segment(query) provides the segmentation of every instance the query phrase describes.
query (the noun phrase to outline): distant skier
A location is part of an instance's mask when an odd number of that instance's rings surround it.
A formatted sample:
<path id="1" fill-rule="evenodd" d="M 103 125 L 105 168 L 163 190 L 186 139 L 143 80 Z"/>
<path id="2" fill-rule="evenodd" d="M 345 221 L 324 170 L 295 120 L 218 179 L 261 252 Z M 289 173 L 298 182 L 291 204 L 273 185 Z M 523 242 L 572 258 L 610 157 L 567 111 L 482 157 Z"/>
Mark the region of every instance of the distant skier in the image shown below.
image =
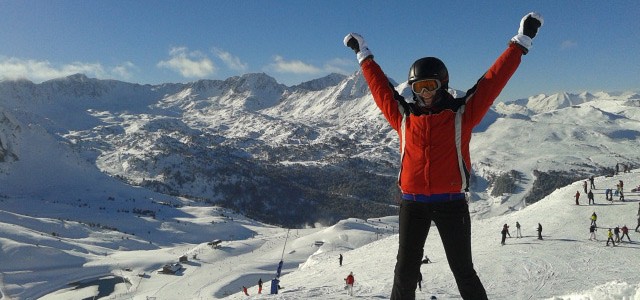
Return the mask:
<path id="1" fill-rule="evenodd" d="M 623 185 L 623 181 L 621 179 L 617 185 L 616 184 L 617 191 L 617 195 L 619 195 L 619 201 L 624 201 Z"/>
<path id="2" fill-rule="evenodd" d="M 263 286 L 263 280 L 262 282 L 261 277 L 258 282 L 258 294 L 262 294 L 261 293 Z"/>
<path id="3" fill-rule="evenodd" d="M 542 235 L 542 227 L 540 223 L 538 223 L 538 227 L 537 230 L 538 234 L 538 238 L 539 240 L 543 240 Z"/>
<path id="4" fill-rule="evenodd" d="M 589 179 L 590 183 L 590 188 L 592 189 L 596 189 L 595 186 L 594 181 L 594 177 L 592 174 Z"/>
<path id="5" fill-rule="evenodd" d="M 620 242 L 620 230 L 619 226 L 616 226 L 614 229 L 615 242 Z"/>
<path id="6" fill-rule="evenodd" d="M 625 225 L 621 228 L 622 235 L 620 239 L 621 239 L 621 242 L 625 236 L 626 235 L 628 239 L 629 242 L 631 242 L 630 238 L 628 234 L 628 228 L 625 223 Z"/>
<path id="7" fill-rule="evenodd" d="M 613 197 L 611 188 L 607 188 L 605 191 L 605 197 L 607 201 L 613 201 Z"/>
<path id="8" fill-rule="evenodd" d="M 432 262 L 431 261 L 426 254 L 424 258 L 422 261 L 423 264 L 427 264 Z"/>
<path id="9" fill-rule="evenodd" d="M 342 266 L 343 260 L 343 256 L 341 253 L 339 256 L 339 265 Z"/>
<path id="10" fill-rule="evenodd" d="M 348 295 L 353 296 L 353 288 L 355 280 L 352 272 L 350 272 L 350 273 L 345 279 Z"/>
<path id="11" fill-rule="evenodd" d="M 596 234 L 595 236 L 595 231 L 597 231 L 597 229 L 595 225 L 591 225 L 589 229 L 590 233 L 590 236 L 589 240 L 596 240 L 597 242 Z"/>
<path id="12" fill-rule="evenodd" d="M 509 234 L 508 229 L 508 225 L 506 224 L 504 224 L 501 233 L 502 237 L 501 241 L 501 245 L 505 245 L 506 236 Z"/>
<path id="13" fill-rule="evenodd" d="M 597 226 L 596 222 L 597 220 L 597 215 L 594 211 L 593 214 L 592 213 L 590 220 L 591 218 L 591 225 L 598 227 Z"/>
<path id="14" fill-rule="evenodd" d="M 637 227 L 635 229 L 636 232 L 640 232 L 638 229 L 640 228 L 640 214 L 637 221 Z"/>
<path id="15" fill-rule="evenodd" d="M 588 184 L 586 180 L 583 182 L 583 186 L 584 192 L 586 195 L 587 191 Z"/>
<path id="16" fill-rule="evenodd" d="M 592 191 L 593 190 L 589 190 L 587 195 L 588 197 L 589 204 L 590 206 L 592 202 L 595 205 L 594 195 Z"/>
<path id="17" fill-rule="evenodd" d="M 615 248 L 615 243 L 613 237 L 612 229 L 610 228 L 609 227 L 607 235 L 608 239 L 607 238 L 606 246 L 609 246 L 609 242 L 610 240 L 612 244 Z"/>
<path id="18" fill-rule="evenodd" d="M 574 197 L 575 197 L 575 204 L 578 205 L 579 205 L 579 199 L 580 195 L 579 191 L 576 191 L 576 193 Z"/>
<path id="19" fill-rule="evenodd" d="M 242 288 L 245 295 L 248 296 L 249 296 L 247 288 L 244 286 Z"/>
<path id="20" fill-rule="evenodd" d="M 516 234 L 517 238 L 522 238 L 521 230 L 521 226 L 519 222 L 517 220 L 516 225 Z"/>

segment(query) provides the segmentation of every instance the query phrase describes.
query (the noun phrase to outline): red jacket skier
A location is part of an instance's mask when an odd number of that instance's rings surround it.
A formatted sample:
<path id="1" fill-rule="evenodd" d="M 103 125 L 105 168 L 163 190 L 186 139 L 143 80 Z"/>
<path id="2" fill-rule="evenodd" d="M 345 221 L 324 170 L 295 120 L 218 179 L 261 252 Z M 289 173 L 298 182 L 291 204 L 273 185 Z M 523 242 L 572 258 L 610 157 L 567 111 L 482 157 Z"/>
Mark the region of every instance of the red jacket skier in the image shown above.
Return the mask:
<path id="1" fill-rule="evenodd" d="M 434 57 L 425 57 L 414 62 L 409 71 L 408 82 L 413 94 L 413 101 L 406 101 L 392 86 L 373 56 L 361 35 L 352 32 L 344 38 L 344 44 L 354 50 L 375 102 L 392 128 L 398 132 L 400 140 L 401 163 L 398 184 L 403 194 L 400 212 L 399 247 L 391 299 L 414 299 L 424 244 L 432 221 L 436 224 L 441 236 L 447 257 L 462 297 L 466 299 L 487 299 L 486 292 L 473 267 L 471 252 L 469 208 L 464 195 L 469 186 L 471 164 L 469 150 L 469 144 L 474 126 L 478 125 L 519 65 L 523 54 L 527 53 L 537 32 L 543 21 L 538 13 L 529 13 L 521 19 L 518 34 L 512 38 L 507 48 L 489 69 L 462 98 L 454 98 L 448 91 L 449 75 L 445 63 Z"/>
<path id="2" fill-rule="evenodd" d="M 355 280 L 352 272 L 350 272 L 350 274 L 345 278 L 346 286 L 347 291 L 350 296 L 353 296 L 353 288 Z"/>

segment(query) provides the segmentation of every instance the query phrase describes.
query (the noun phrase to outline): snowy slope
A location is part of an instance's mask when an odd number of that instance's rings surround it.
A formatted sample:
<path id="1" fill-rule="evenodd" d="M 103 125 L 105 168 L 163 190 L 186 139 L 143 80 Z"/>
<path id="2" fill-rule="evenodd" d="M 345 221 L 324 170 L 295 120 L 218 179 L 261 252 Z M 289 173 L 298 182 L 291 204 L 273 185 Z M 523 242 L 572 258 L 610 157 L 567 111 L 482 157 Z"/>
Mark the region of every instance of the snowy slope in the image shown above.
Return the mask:
<path id="1" fill-rule="evenodd" d="M 221 249 L 214 250 L 204 244 L 186 244 L 154 250 L 138 251 L 117 251 L 104 258 L 88 259 L 84 268 L 75 270 L 87 278 L 100 275 L 98 271 L 111 268 L 115 275 L 126 277 L 130 283 L 120 284 L 109 299 L 179 299 L 348 299 L 343 288 L 343 279 L 351 271 L 356 277 L 355 293 L 358 298 L 371 299 L 389 298 L 397 248 L 396 217 L 366 220 L 348 219 L 326 228 L 291 230 L 286 241 L 287 231 L 283 229 L 255 226 L 250 227 L 257 235 L 244 240 L 224 242 Z M 582 188 L 580 181 L 558 190 L 540 202 L 505 216 L 476 220 L 472 224 L 475 265 L 491 299 L 640 299 L 640 275 L 637 270 L 640 260 L 640 234 L 634 232 L 640 194 L 628 192 L 625 202 L 604 203 L 603 189 L 614 185 L 621 179 L 629 186 L 639 184 L 635 171 L 610 178 L 596 177 L 596 205 L 574 205 L 573 193 Z M 460 299 L 445 258 L 437 230 L 433 228 L 427 241 L 425 251 L 434 263 L 422 265 L 424 280 L 417 299 L 426 299 L 435 294 L 441 299 Z M 626 225 L 631 227 L 631 243 L 625 242 L 614 248 L 605 246 L 605 228 Z M 174 260 L 183 253 L 189 255 L 189 261 L 178 275 L 167 275 L 154 272 L 163 262 Z M 280 256 L 284 257 L 286 275 L 281 278 L 282 289 L 279 295 L 267 295 Z M 59 292 L 41 299 L 67 299 L 91 296 L 90 287 L 78 290 Z M 599 216 L 598 241 L 588 241 L 589 216 L 595 211 Z M 4 273 L 3 293 L 15 292 L 15 275 Z M 505 246 L 500 246 L 500 229 L 504 223 L 511 225 L 511 235 Z M 208 217 L 203 208 L 191 208 L 194 222 Z M 515 238 L 515 220 L 522 224 L 523 238 Z M 537 240 L 535 229 L 538 223 L 542 223 L 544 240 Z M 60 255 L 54 256 L 62 263 L 73 264 L 72 257 Z M 265 282 L 263 294 L 257 295 L 257 281 L 260 277 Z M 30 293 L 24 291 L 21 298 L 44 288 L 34 283 Z M 242 285 L 249 288 L 250 298 L 240 293 Z M 343 267 L 338 266 L 338 254 L 344 254 Z M 62 272 L 62 267 L 51 267 L 49 272 Z M 29 264 L 34 271 L 40 268 L 36 261 Z M 314 246 L 315 241 L 324 241 L 324 246 Z M 136 276 L 145 271 L 144 277 Z"/>
<path id="2" fill-rule="evenodd" d="M 638 173 L 628 173 L 612 178 L 596 177 L 596 205 L 575 205 L 572 197 L 576 190 L 581 189 L 581 182 L 560 189 L 538 203 L 506 216 L 477 220 L 472 224 L 473 248 L 476 269 L 486 288 L 490 299 L 640 299 L 640 275 L 638 271 L 640 260 L 640 234 L 634 232 L 640 198 L 639 193 L 627 193 L 626 202 L 604 203 L 603 187 L 614 187 L 618 180 L 639 185 Z M 342 290 L 344 277 L 350 272 L 354 272 L 356 279 L 356 296 L 366 299 L 384 299 L 389 297 L 393 278 L 393 270 L 397 248 L 397 234 L 345 253 L 344 265 L 339 267 L 337 261 L 338 251 L 328 251 L 314 255 L 296 271 L 283 277 L 282 285 L 286 287 L 279 296 L 253 296 L 248 299 L 345 299 L 346 292 Z M 418 299 L 428 299 L 433 293 L 441 299 L 458 299 L 456 287 L 446 261 L 436 228 L 433 228 L 424 249 L 434 263 L 424 264 L 421 268 L 424 280 L 422 293 L 418 292 Z M 616 247 L 605 247 L 606 228 L 626 225 L 631 227 L 631 243 L 625 242 Z M 598 241 L 588 241 L 589 216 L 595 211 L 599 216 Z M 509 238 L 505 246 L 500 246 L 500 231 L 503 223 L 510 224 L 513 238 Z M 523 238 L 515 238 L 515 221 L 522 223 Z M 540 222 L 543 227 L 543 240 L 538 240 L 535 229 Z M 242 294 L 236 294 L 231 299 L 247 299 Z"/>

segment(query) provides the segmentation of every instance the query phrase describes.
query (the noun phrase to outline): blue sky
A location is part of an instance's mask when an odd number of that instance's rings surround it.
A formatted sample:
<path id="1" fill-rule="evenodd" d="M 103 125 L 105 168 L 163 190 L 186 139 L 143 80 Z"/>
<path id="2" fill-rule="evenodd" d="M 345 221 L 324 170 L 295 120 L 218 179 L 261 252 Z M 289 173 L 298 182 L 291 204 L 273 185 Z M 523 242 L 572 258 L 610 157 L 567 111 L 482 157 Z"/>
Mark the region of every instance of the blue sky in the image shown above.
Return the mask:
<path id="1" fill-rule="evenodd" d="M 541 12 L 545 20 L 532 49 L 499 99 L 510 100 L 542 93 L 594 91 L 640 91 L 640 1 L 505 1 L 294 1 L 138 1 L 0 0 L 0 78 L 26 78 L 36 82 L 78 73 L 93 77 L 146 84 L 194 81 L 200 79 L 222 79 L 247 73 L 265 72 L 281 83 L 291 85 L 324 76 L 332 72 L 351 74 L 358 68 L 354 53 L 342 44 L 343 37 L 352 30 L 364 36 L 376 58 L 387 74 L 398 82 L 405 81 L 410 64 L 421 56 L 440 57 L 450 69 L 450 87 L 463 90 L 470 88 L 504 49 L 508 40 L 516 33 L 521 17 L 529 11 Z"/>

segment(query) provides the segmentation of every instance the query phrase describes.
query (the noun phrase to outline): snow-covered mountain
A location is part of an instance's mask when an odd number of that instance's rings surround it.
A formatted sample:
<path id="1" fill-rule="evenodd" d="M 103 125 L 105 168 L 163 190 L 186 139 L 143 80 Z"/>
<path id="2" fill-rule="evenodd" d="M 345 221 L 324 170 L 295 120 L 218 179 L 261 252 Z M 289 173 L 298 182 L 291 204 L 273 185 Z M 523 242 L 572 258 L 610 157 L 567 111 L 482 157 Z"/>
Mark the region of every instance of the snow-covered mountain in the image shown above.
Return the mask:
<path id="1" fill-rule="evenodd" d="M 392 178 L 396 176 L 398 160 L 397 134 L 391 130 L 375 105 L 360 72 L 348 76 L 334 74 L 292 87 L 280 84 L 265 73 L 249 74 L 221 80 L 204 80 L 183 84 L 141 85 L 111 80 L 97 80 L 78 74 L 37 84 L 27 81 L 0 81 L 0 107 L 4 110 L 5 120 L 15 120 L 3 128 L 2 151 L 11 159 L 21 159 L 14 149 L 20 146 L 11 133 L 17 128 L 31 128 L 71 149 L 68 155 L 79 155 L 102 172 L 131 185 L 144 187 L 165 194 L 188 197 L 234 209 L 250 217 L 270 223 L 293 226 L 320 221 L 329 224 L 348 217 L 366 218 L 393 213 L 393 204 L 398 195 Z M 640 158 L 632 146 L 638 144 L 639 93 L 586 93 L 539 95 L 506 103 L 497 103 L 477 128 L 471 151 L 474 164 L 472 197 L 477 215 L 495 215 L 540 199 L 556 187 L 540 181 L 540 174 L 561 170 L 564 183 L 593 174 L 602 174 L 617 163 L 632 165 Z M 405 82 L 396 87 L 407 98 L 410 93 Z M 505 182 L 505 178 L 512 188 L 496 188 L 495 181 Z M 3 166 L 8 175 L 19 167 Z M 550 151 L 539 151 L 544 146 Z M 459 96 L 461 91 L 451 90 Z"/>
<path id="2" fill-rule="evenodd" d="M 221 80 L 202 80 L 185 84 L 141 85 L 117 81 L 92 79 L 80 74 L 36 84 L 26 81 L 0 81 L 0 105 L 4 110 L 5 120 L 15 120 L 2 128 L 3 133 L 28 126 L 72 149 L 68 155 L 80 155 L 101 171 L 134 186 L 141 186 L 161 193 L 201 200 L 237 210 L 253 218 L 272 223 L 294 226 L 321 221 L 329 224 L 350 216 L 365 218 L 392 213 L 397 191 L 391 178 L 397 173 L 397 134 L 390 129 L 373 103 L 364 78 L 357 72 L 348 77 L 336 74 L 291 87 L 280 84 L 265 73 L 243 75 Z M 611 94 L 602 92 L 591 94 L 586 92 L 578 95 L 563 93 L 548 96 L 540 95 L 507 103 L 498 103 L 478 127 L 472 145 L 475 181 L 472 192 L 478 214 L 499 214 L 527 201 L 534 202 L 547 194 L 553 187 L 540 190 L 539 172 L 570 171 L 576 176 L 602 174 L 617 163 L 631 165 L 639 159 L 632 146 L 637 143 L 640 95 L 636 93 Z M 518 174 L 514 187 L 505 191 L 495 191 L 494 180 L 507 173 Z M 18 160 L 20 154 L 12 150 L 20 145 L 6 133 L 1 151 Z M 410 96 L 406 83 L 396 86 L 403 95 Z M 539 150 L 540 146 L 555 148 L 551 155 Z M 506 205 L 494 208 L 496 201 Z"/>
<path id="3" fill-rule="evenodd" d="M 183 84 L 142 85 L 110 80 L 97 80 L 78 74 L 37 84 L 27 81 L 0 81 L 0 249 L 0 295 L 21 299 L 36 297 L 72 281 L 111 274 L 122 265 L 135 265 L 146 272 L 160 266 L 170 257 L 200 249 L 200 243 L 217 238 L 235 242 L 233 249 L 262 233 L 271 250 L 274 236 L 282 237 L 282 229 L 263 224 L 268 223 L 296 227 L 318 223 L 328 225 L 353 217 L 370 220 L 395 214 L 398 149 L 397 134 L 390 129 L 374 104 L 360 73 L 349 76 L 332 75 L 293 87 L 283 86 L 266 74 L 248 74 L 221 80 L 204 80 Z M 640 155 L 635 151 L 640 133 L 640 97 L 638 93 L 596 93 L 540 95 L 507 103 L 497 103 L 474 133 L 471 150 L 474 167 L 471 207 L 476 218 L 498 223 L 548 194 L 593 174 L 599 176 L 611 173 L 616 164 L 635 167 Z M 243 281 L 237 275 L 213 289 L 215 297 L 222 297 L 228 287 Z M 308 259 L 310 249 L 296 248 L 296 263 L 286 267 L 289 272 Z M 364 230 L 389 234 L 393 220 Z M 334 247 L 359 248 L 367 243 L 359 242 Z M 136 255 L 158 257 L 134 263 Z M 405 82 L 396 88 L 408 97 Z M 260 246 L 252 243 L 242 253 Z M 234 250 L 225 255 L 232 258 L 239 253 Z"/>

